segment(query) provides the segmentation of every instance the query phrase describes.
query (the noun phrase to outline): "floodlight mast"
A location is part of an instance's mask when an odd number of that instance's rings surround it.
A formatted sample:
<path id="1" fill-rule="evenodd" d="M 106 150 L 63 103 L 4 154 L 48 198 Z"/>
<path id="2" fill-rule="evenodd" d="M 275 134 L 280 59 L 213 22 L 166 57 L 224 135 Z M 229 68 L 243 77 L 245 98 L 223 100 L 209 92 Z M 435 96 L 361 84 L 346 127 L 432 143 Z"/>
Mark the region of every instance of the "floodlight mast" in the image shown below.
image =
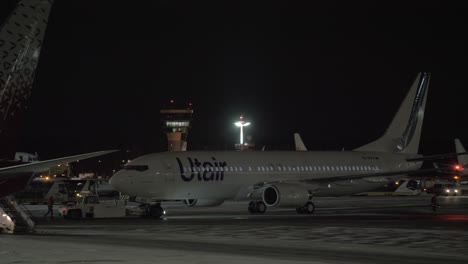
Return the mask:
<path id="1" fill-rule="evenodd" d="M 243 127 L 246 126 L 250 125 L 250 122 L 245 122 L 243 119 L 242 121 L 243 117 L 244 116 L 240 116 L 241 121 L 239 121 L 233 124 L 237 125 L 236 126 L 240 127 L 240 144 L 243 145 Z"/>

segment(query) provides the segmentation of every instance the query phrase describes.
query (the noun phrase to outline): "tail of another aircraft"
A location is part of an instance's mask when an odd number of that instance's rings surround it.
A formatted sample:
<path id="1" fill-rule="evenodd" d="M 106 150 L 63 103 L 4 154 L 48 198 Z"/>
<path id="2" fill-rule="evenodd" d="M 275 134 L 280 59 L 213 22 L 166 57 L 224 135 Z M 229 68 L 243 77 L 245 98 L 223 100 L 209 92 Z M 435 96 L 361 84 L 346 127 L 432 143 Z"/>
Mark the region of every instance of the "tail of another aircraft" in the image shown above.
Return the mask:
<path id="1" fill-rule="evenodd" d="M 51 7 L 53 2 L 52 0 L 20 0 L 14 10 L 0 28 L 0 147 L 0 159 L 13 159 L 15 151 L 15 145 L 22 119 L 26 110 L 27 110 L 39 57 Z"/>
<path id="2" fill-rule="evenodd" d="M 387 152 L 396 152 L 417 154 L 418 150 L 422 127 L 430 77 L 430 73 L 420 73 L 415 80 L 390 125 L 382 137 L 370 143 L 356 149 L 354 151 Z"/>
<path id="3" fill-rule="evenodd" d="M 466 152 L 466 151 L 460 140 L 461 139 L 455 139 L 455 145 L 457 154 L 458 153 L 462 153 Z M 458 162 L 459 164 L 465 166 L 463 165 L 468 165 L 468 155 L 462 155 L 458 156 Z"/>
<path id="4" fill-rule="evenodd" d="M 294 139 L 296 151 L 307 151 L 307 149 L 304 143 L 303 142 L 301 137 L 299 133 L 294 133 Z"/>

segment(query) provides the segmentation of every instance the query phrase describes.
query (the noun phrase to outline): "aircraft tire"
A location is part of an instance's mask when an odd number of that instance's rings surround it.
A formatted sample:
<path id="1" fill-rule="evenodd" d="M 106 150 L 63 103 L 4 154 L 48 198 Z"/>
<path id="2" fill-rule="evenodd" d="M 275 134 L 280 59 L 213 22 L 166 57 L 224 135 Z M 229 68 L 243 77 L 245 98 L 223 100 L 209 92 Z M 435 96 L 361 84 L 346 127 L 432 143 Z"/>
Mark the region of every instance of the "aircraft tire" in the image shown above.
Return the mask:
<path id="1" fill-rule="evenodd" d="M 265 213 L 266 209 L 266 204 L 262 201 L 258 201 L 256 204 L 256 208 L 258 213 L 263 214 Z"/>
<path id="2" fill-rule="evenodd" d="M 304 207 L 304 213 L 311 214 L 313 214 L 315 210 L 315 206 L 313 202 L 307 202 Z"/>
<path id="3" fill-rule="evenodd" d="M 256 213 L 256 208 L 255 203 L 256 202 L 252 201 L 250 203 L 249 201 L 248 209 L 249 213 L 254 214 Z"/>
<path id="4" fill-rule="evenodd" d="M 149 208 L 149 215 L 154 218 L 160 218 L 162 216 L 163 212 L 163 210 L 161 206 L 159 205 L 154 205 Z"/>

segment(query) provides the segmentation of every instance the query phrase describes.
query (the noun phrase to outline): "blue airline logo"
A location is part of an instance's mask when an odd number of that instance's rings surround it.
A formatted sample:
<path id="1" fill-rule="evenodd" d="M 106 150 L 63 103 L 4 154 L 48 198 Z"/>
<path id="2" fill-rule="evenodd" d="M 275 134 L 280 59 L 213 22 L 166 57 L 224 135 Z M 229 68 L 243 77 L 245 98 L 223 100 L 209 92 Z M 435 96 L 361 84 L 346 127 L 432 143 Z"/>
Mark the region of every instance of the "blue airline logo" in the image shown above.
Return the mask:
<path id="1" fill-rule="evenodd" d="M 228 164 L 225 162 L 218 162 L 213 156 L 211 162 L 207 161 L 204 162 L 200 161 L 196 158 L 192 159 L 193 158 L 187 157 L 189 165 L 189 171 L 185 171 L 184 167 L 185 167 L 180 158 L 177 157 L 176 159 L 179 166 L 180 174 L 183 181 L 190 182 L 195 178 L 196 173 L 198 181 L 224 181 L 224 167 Z M 194 170 L 198 170 L 195 174 Z"/>

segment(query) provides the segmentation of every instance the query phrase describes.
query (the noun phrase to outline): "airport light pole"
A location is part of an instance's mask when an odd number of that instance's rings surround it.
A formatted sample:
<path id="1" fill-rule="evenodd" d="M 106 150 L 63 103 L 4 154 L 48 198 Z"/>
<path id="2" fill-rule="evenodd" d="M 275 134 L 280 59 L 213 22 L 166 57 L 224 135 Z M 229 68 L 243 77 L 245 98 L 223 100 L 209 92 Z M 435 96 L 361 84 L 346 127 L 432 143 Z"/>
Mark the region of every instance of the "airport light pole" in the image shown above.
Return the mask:
<path id="1" fill-rule="evenodd" d="M 243 127 L 246 126 L 250 125 L 250 122 L 246 122 L 243 120 L 243 116 L 240 116 L 240 118 L 241 120 L 235 123 L 234 124 L 239 127 L 240 127 L 240 144 L 243 145 Z"/>

